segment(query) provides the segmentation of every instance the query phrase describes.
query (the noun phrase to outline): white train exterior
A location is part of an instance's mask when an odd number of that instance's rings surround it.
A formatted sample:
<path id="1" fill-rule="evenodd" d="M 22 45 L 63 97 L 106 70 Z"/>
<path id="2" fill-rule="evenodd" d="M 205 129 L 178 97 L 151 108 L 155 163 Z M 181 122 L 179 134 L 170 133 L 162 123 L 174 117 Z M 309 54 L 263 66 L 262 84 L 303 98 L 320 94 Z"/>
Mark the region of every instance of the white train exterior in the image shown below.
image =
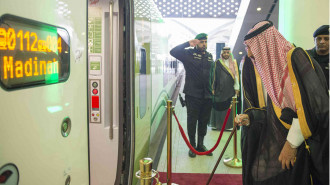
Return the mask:
<path id="1" fill-rule="evenodd" d="M 157 157 L 158 151 L 151 151 L 150 143 L 158 143 L 163 139 L 164 127 L 165 102 L 173 96 L 181 77 L 182 67 L 169 56 L 168 37 L 164 21 L 152 0 L 119 1 L 103 0 L 94 0 L 84 1 L 72 0 L 32 1 L 6 0 L 1 2 L 0 11 L 0 70 L 1 80 L 0 97 L 1 101 L 0 122 L 0 175 L 7 177 L 5 184 L 74 184 L 79 185 L 136 184 L 135 172 L 139 169 L 138 161 L 145 157 Z"/>

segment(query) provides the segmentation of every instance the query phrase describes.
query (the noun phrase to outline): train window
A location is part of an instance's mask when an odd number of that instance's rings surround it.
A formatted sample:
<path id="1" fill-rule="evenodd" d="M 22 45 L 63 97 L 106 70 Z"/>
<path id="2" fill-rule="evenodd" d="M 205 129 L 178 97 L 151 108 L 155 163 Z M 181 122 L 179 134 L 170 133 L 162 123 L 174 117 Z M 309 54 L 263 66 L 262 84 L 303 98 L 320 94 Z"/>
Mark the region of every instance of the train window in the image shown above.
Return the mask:
<path id="1" fill-rule="evenodd" d="M 140 118 L 143 118 L 146 112 L 147 102 L 147 83 L 146 68 L 147 70 L 146 64 L 147 60 L 146 55 L 146 50 L 145 48 L 141 48 L 140 51 L 140 68 L 139 85 L 140 85 L 139 92 L 140 95 L 139 100 L 139 106 Z"/>
<path id="2" fill-rule="evenodd" d="M 8 14 L 0 16 L 0 72 L 1 86 L 5 89 L 9 90 L 32 86 L 41 85 L 52 84 L 66 81 L 69 77 L 70 69 L 70 40 L 68 32 L 63 28 L 20 17 Z"/>

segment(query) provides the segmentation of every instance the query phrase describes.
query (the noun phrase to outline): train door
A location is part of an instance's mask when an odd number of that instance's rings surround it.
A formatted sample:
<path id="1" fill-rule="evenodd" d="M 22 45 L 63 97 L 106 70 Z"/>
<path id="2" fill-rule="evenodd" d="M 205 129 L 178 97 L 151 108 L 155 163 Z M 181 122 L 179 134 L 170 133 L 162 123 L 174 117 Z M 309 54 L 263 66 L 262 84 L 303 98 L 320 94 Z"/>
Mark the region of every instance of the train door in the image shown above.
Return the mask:
<path id="1" fill-rule="evenodd" d="M 119 109 L 119 103 L 122 98 L 119 98 L 119 70 L 119 56 L 118 45 L 119 41 L 118 34 L 119 36 L 118 23 L 119 19 L 118 6 L 118 1 L 106 0 L 89 0 L 88 5 L 88 65 L 89 79 L 88 87 L 89 91 L 88 98 L 90 103 L 89 110 L 89 118 L 90 168 L 90 173 L 91 185 L 119 184 L 120 180 L 120 171 L 122 163 L 121 154 L 120 150 L 122 150 L 123 146 L 119 147 Z"/>
<path id="2" fill-rule="evenodd" d="M 9 1 L 1 1 L 0 12 L 0 100 L 1 104 L 0 113 L 0 184 L 17 184 L 32 185 L 37 184 L 58 185 L 62 184 L 69 185 L 89 185 L 87 110 L 87 38 L 87 2 L 79 0 L 57 0 L 51 1 L 37 0 L 31 1 L 11 0 Z"/>
<path id="3" fill-rule="evenodd" d="M 152 91 L 152 87 L 151 82 L 152 78 L 151 71 L 151 57 L 150 59 L 151 51 L 151 43 L 152 39 L 151 34 L 151 12 L 150 7 L 152 3 L 148 0 L 133 0 L 134 16 L 134 30 L 134 46 L 134 71 L 134 106 L 135 110 L 134 127 L 134 148 L 135 146 L 134 155 L 134 174 L 139 170 L 139 160 L 147 156 L 148 158 L 151 127 L 151 117 L 152 109 L 151 111 Z M 131 184 L 137 184 L 138 179 L 134 177 Z"/>

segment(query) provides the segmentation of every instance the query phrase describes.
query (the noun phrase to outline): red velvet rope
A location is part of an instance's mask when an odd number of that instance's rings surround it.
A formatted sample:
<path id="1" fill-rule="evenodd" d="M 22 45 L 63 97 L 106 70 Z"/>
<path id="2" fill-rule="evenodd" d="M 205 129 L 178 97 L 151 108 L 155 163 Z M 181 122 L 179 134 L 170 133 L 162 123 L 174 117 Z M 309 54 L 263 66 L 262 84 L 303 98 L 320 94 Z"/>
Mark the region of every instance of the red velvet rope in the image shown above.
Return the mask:
<path id="1" fill-rule="evenodd" d="M 192 152 L 193 152 L 198 155 L 206 155 L 213 152 L 217 147 L 219 144 L 222 137 L 222 135 L 225 129 L 225 127 L 231 111 L 231 107 L 230 107 L 227 112 L 222 128 L 220 134 L 216 143 L 209 151 L 203 152 L 199 152 L 193 148 L 189 141 L 188 140 L 181 125 L 180 124 L 174 110 L 173 111 L 173 115 L 174 115 L 179 127 L 180 132 L 185 142 Z"/>

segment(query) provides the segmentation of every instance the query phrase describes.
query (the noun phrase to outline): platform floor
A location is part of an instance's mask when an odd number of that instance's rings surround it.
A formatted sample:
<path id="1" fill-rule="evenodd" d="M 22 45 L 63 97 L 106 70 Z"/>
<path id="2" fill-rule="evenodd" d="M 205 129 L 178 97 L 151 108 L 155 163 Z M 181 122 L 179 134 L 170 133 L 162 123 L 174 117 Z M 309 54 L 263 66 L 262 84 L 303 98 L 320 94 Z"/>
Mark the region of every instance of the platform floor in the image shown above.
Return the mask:
<path id="1" fill-rule="evenodd" d="M 173 115 L 172 122 L 172 173 L 211 173 L 229 136 L 230 134 L 229 130 L 224 132 L 220 143 L 216 150 L 213 152 L 213 156 L 198 156 L 198 155 L 194 158 L 190 158 L 188 155 L 189 148 L 184 141 L 179 130 L 177 123 Z M 234 157 L 234 151 L 233 136 L 215 173 L 216 174 L 242 174 L 242 168 L 237 168 L 227 167 L 223 162 L 224 159 Z M 187 136 L 187 120 L 186 107 L 182 107 L 179 100 L 178 100 L 175 107 L 175 111 L 178 118 Z M 204 144 L 208 149 L 212 148 L 215 144 L 219 136 L 220 131 L 215 131 L 208 127 L 207 134 L 204 140 Z M 157 171 L 162 172 L 167 172 L 167 146 L 166 142 L 167 140 L 166 138 L 158 166 Z M 237 132 L 237 157 L 241 160 L 240 135 L 240 129 Z M 181 86 L 180 92 L 183 98 L 184 94 L 182 93 L 183 87 L 183 83 Z M 226 123 L 229 124 L 234 124 L 232 123 Z"/>

